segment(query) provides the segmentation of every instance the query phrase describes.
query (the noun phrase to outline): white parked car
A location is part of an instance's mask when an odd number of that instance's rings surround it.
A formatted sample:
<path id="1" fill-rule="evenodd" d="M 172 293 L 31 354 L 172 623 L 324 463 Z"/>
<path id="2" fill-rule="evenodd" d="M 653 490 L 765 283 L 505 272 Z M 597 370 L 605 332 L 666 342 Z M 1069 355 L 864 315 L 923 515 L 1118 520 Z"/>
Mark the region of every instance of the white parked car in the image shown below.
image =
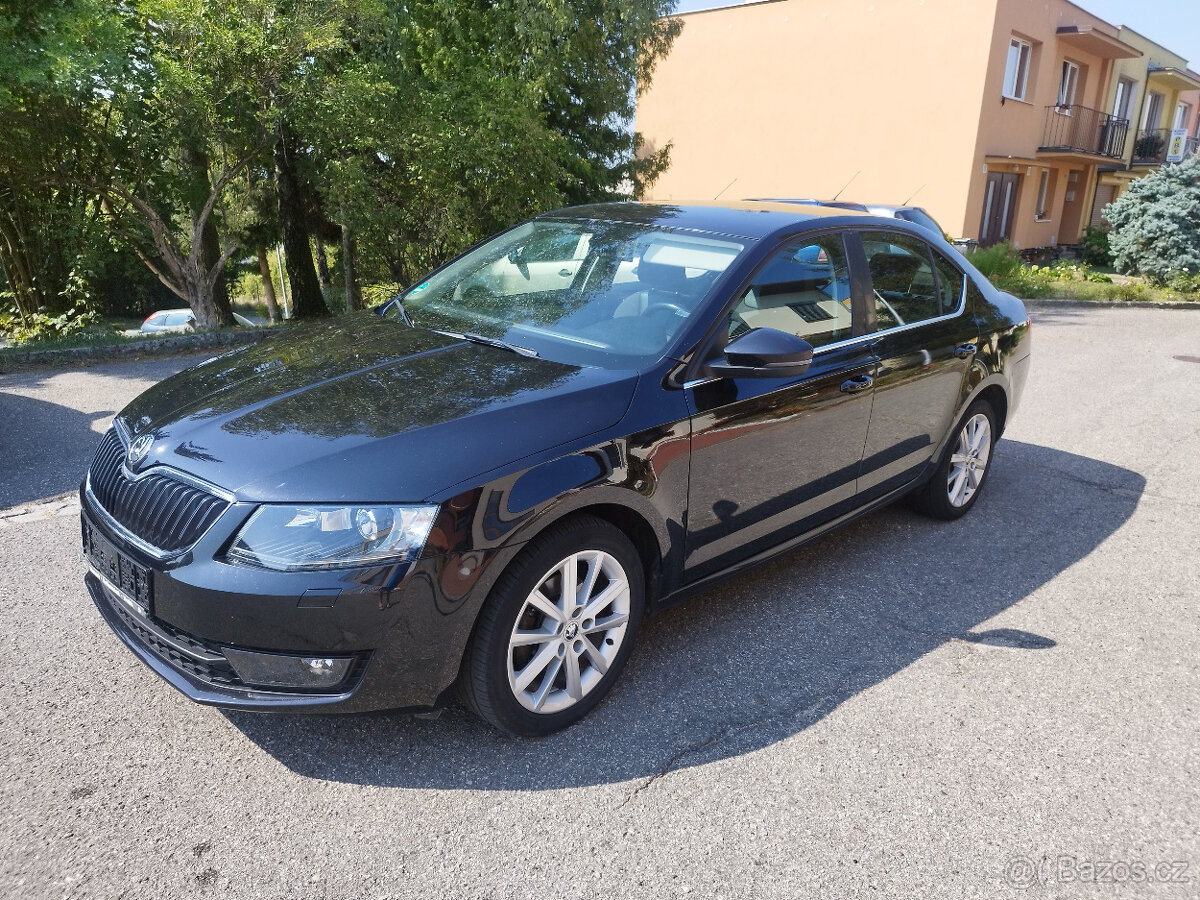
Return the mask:
<path id="1" fill-rule="evenodd" d="M 190 309 L 160 310 L 150 315 L 142 324 L 139 330 L 143 333 L 185 333 L 194 331 L 196 327 L 196 321 Z"/>
<path id="2" fill-rule="evenodd" d="M 161 310 L 154 313 L 143 322 L 139 330 L 143 333 L 189 333 L 196 330 L 196 320 L 190 309 Z M 264 327 L 267 323 L 257 316 L 248 317 L 236 312 L 232 314 L 236 324 L 248 328 Z"/>

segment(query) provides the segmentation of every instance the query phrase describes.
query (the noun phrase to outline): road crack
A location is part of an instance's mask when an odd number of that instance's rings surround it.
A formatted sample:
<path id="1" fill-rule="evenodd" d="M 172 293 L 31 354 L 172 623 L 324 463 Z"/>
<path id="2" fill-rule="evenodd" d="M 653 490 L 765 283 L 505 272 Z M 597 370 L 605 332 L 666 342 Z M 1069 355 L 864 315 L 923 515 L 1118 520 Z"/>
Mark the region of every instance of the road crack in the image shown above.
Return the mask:
<path id="1" fill-rule="evenodd" d="M 858 670 L 850 673 L 832 690 L 817 696 L 815 700 L 809 697 L 801 698 L 787 707 L 774 709 L 754 718 L 730 723 L 718 729 L 708 736 L 682 747 L 666 762 L 660 770 L 647 777 L 631 791 L 618 808 L 623 808 L 640 795 L 680 766 L 681 762 L 687 757 L 699 754 L 714 746 L 773 722 L 807 718 L 817 721 L 838 705 L 836 700 Z"/>

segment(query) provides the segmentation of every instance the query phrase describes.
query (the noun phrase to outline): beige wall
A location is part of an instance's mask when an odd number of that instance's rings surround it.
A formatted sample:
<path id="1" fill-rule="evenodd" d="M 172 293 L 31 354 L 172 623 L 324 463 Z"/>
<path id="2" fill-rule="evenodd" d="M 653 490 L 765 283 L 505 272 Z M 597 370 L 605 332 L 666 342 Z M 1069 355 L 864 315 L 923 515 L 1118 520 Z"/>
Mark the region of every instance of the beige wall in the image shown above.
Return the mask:
<path id="1" fill-rule="evenodd" d="M 1189 135 L 1196 137 L 1200 136 L 1200 90 L 1193 90 L 1180 93 L 1178 100 L 1189 105 L 1189 114 L 1185 126 L 1188 130 Z"/>
<path id="2" fill-rule="evenodd" d="M 651 89 L 639 100 L 636 124 L 653 148 L 673 141 L 672 165 L 651 190 L 653 198 L 675 200 L 737 199 L 763 196 L 831 198 L 847 184 L 842 199 L 898 204 L 908 200 L 925 208 L 956 236 L 963 233 L 963 203 L 975 171 L 976 133 L 996 0 L 778 0 L 755 5 L 684 15 L 684 31 L 669 56 L 657 65 Z"/>
<path id="3" fill-rule="evenodd" d="M 1022 176 L 1012 241 L 1023 248 L 1076 240 L 1089 212 L 1098 159 L 1040 153 L 1048 108 L 1056 103 L 1063 58 L 1081 65 L 1082 79 L 1074 99 L 1078 105 L 1110 111 L 1114 61 L 1083 50 L 1055 35 L 1061 25 L 1095 29 L 1116 40 L 1119 30 L 1066 0 L 797 0 L 770 0 L 758 4 L 684 15 L 684 31 L 669 56 L 658 64 L 651 87 L 639 101 L 636 125 L 653 149 L 673 141 L 671 166 L 650 191 L 652 198 L 672 200 L 736 199 L 761 196 L 830 198 L 840 191 L 842 199 L 923 205 L 954 236 L 978 237 L 988 169 Z M 1001 99 L 1008 45 L 1014 33 L 1030 41 L 1035 49 L 1026 102 Z M 1035 220 L 1041 172 L 1048 171 L 1051 194 L 1046 218 Z"/>

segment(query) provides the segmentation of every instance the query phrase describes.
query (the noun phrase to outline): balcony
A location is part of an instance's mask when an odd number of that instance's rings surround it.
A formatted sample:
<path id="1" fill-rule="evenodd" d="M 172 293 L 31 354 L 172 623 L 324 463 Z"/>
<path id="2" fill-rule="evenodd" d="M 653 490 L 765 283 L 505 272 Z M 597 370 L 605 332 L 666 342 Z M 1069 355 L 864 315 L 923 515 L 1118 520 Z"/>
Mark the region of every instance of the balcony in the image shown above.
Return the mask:
<path id="1" fill-rule="evenodd" d="M 1170 151 L 1171 129 L 1139 130 L 1135 143 L 1132 163 L 1136 165 L 1163 165 Z M 1182 159 L 1187 159 L 1196 153 L 1198 141 L 1196 137 L 1190 137 L 1184 139 L 1183 154 Z"/>
<path id="2" fill-rule="evenodd" d="M 1077 105 L 1048 107 L 1042 143 L 1038 150 L 1042 152 L 1079 153 L 1115 159 L 1122 159 L 1130 121 L 1116 118 L 1099 110 Z"/>

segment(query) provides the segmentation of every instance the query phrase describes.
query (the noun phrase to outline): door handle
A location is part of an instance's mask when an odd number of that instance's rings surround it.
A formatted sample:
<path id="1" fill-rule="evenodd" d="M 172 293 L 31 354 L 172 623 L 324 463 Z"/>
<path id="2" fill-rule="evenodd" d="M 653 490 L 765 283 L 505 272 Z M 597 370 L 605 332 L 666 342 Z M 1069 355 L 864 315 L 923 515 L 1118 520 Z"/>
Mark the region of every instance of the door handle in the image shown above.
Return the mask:
<path id="1" fill-rule="evenodd" d="M 567 268 L 561 268 L 558 273 L 562 277 L 568 277 L 572 275 L 571 269 Z"/>
<path id="2" fill-rule="evenodd" d="M 967 359 L 974 355 L 977 351 L 977 346 L 971 343 L 967 343 L 955 349 L 954 354 L 958 359 Z"/>
<path id="3" fill-rule="evenodd" d="M 840 387 L 841 392 L 849 394 L 857 394 L 869 388 L 873 382 L 872 376 L 864 374 L 848 380 L 842 383 Z"/>

